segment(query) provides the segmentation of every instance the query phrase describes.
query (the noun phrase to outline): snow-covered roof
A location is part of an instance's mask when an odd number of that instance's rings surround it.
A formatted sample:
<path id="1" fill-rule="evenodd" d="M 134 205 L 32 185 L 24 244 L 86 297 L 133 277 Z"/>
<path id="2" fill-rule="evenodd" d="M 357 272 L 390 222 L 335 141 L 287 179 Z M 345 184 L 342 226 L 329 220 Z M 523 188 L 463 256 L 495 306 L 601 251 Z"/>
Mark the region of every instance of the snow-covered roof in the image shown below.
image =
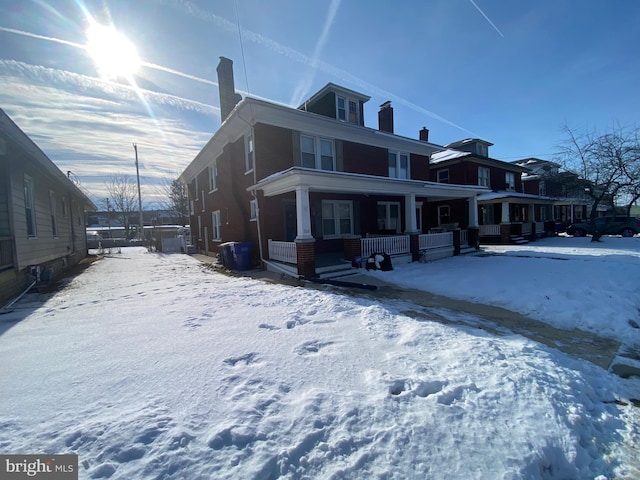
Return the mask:
<path id="1" fill-rule="evenodd" d="M 449 149 L 439 152 L 438 152 L 431 155 L 430 162 L 432 164 L 438 163 L 457 158 L 471 155 L 471 152 L 467 152 Z"/>

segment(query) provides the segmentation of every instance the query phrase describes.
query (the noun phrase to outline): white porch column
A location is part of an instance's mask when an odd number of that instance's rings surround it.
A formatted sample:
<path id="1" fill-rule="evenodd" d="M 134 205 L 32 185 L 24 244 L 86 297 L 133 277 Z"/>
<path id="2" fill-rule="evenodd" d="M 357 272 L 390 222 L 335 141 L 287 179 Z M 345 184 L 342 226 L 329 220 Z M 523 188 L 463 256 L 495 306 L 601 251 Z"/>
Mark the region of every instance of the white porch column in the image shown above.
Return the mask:
<path id="1" fill-rule="evenodd" d="M 307 239 L 312 239 L 311 230 L 310 205 L 309 198 L 309 187 L 305 186 L 296 186 L 296 205 L 297 227 L 297 233 L 296 240 Z"/>
<path id="2" fill-rule="evenodd" d="M 409 194 L 405 196 L 405 224 L 406 226 L 405 233 L 417 233 L 416 208 L 415 194 Z"/>
<path id="3" fill-rule="evenodd" d="M 502 202 L 502 206 L 501 223 L 510 223 L 509 210 L 509 202 Z"/>
<path id="4" fill-rule="evenodd" d="M 469 212 L 469 221 L 468 228 L 478 228 L 478 206 L 477 197 L 473 196 L 468 198 Z"/>

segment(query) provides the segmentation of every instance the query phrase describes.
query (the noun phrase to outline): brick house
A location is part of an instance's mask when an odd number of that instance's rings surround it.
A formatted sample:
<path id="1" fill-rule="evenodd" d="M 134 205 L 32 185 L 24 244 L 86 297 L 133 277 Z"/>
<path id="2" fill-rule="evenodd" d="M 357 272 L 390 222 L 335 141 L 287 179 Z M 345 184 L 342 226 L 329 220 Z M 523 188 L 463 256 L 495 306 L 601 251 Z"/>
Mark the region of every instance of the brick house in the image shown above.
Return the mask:
<path id="1" fill-rule="evenodd" d="M 218 69 L 222 125 L 179 177 L 188 186 L 191 208 L 191 231 L 198 249 L 208 254 L 218 253 L 220 244 L 229 241 L 251 242 L 254 246 L 252 263 L 296 275 L 316 276 L 350 267 L 353 260 L 375 251 L 393 254 L 397 262 L 417 260 L 421 254 L 436 258 L 458 252 L 461 242 L 474 244 L 477 237 L 477 195 L 488 190 L 484 187 L 430 182 L 429 158 L 443 147 L 428 142 L 427 131 L 423 129 L 416 140 L 393 134 L 393 109 L 388 101 L 380 106 L 378 130 L 364 126 L 364 106 L 370 97 L 330 82 L 297 109 L 253 98 L 240 99 L 233 87 L 232 61 L 222 57 Z M 432 202 L 457 199 L 468 209 L 464 222 L 457 231 L 430 236 L 426 233 L 438 223 L 427 206 Z"/>

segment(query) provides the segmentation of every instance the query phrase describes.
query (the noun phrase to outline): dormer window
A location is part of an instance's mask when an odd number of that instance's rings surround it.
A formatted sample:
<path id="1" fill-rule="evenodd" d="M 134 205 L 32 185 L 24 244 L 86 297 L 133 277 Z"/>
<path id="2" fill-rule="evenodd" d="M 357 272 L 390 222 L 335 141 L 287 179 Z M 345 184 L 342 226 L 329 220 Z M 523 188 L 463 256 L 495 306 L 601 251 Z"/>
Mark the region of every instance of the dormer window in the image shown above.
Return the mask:
<path id="1" fill-rule="evenodd" d="M 488 147 L 485 145 L 481 144 L 477 144 L 476 146 L 477 154 L 480 156 L 488 157 Z"/>
<path id="2" fill-rule="evenodd" d="M 358 101 L 344 96 L 336 95 L 336 102 L 337 118 L 342 121 L 344 121 L 349 123 L 360 124 L 359 120 L 359 116 Z"/>

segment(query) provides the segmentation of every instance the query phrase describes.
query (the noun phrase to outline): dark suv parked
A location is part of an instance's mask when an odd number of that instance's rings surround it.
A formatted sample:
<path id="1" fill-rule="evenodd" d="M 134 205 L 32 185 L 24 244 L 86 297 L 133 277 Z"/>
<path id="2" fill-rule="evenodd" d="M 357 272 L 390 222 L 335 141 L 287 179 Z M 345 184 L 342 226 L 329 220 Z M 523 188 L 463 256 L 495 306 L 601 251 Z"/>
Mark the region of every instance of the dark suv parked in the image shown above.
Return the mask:
<path id="1" fill-rule="evenodd" d="M 614 217 L 599 217 L 595 219 L 596 227 L 601 234 L 608 235 L 621 235 L 624 237 L 631 237 L 640 232 L 640 219 L 635 217 L 619 216 Z M 594 233 L 594 228 L 590 221 L 578 223 L 572 224 L 565 230 L 570 235 L 580 237 Z"/>

